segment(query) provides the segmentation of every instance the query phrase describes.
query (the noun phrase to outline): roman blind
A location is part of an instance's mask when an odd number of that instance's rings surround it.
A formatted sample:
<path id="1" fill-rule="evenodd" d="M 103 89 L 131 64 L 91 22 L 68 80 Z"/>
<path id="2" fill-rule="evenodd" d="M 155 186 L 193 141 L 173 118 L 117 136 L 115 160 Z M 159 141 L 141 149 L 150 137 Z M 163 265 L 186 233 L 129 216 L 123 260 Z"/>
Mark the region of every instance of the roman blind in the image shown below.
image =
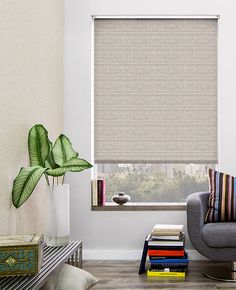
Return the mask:
<path id="1" fill-rule="evenodd" d="M 94 18 L 94 147 L 96 163 L 195 163 L 217 163 L 217 19 L 190 19 L 130 18 L 126 19 L 114 18 Z"/>

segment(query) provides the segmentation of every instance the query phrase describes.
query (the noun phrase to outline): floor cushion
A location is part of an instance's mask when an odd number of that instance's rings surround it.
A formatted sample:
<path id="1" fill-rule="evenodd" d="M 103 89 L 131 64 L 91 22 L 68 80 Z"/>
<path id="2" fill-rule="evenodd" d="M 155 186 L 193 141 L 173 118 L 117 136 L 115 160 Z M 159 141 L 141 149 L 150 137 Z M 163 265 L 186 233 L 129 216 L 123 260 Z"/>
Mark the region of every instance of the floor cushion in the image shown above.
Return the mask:
<path id="1" fill-rule="evenodd" d="M 49 279 L 41 289 L 42 290 L 86 290 L 91 288 L 99 281 L 94 276 L 86 271 L 76 267 L 66 264 L 65 264 L 62 269 Z"/>

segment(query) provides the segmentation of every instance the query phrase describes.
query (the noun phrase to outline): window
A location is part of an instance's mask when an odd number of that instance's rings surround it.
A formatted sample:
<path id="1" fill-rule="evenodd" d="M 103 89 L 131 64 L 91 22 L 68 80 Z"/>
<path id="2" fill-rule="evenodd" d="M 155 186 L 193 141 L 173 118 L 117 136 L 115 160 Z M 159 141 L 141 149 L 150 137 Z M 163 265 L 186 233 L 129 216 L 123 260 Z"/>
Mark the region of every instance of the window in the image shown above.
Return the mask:
<path id="1" fill-rule="evenodd" d="M 199 189 L 207 189 L 205 170 L 207 164 L 217 164 L 217 18 L 188 18 L 184 19 L 166 18 L 108 18 L 96 17 L 94 21 L 94 153 L 99 175 L 106 177 L 108 200 L 115 190 L 126 188 L 128 194 L 133 190 L 132 200 L 156 201 L 157 197 L 164 201 L 181 201 L 185 199 L 189 188 L 189 193 Z M 128 178 L 137 178 L 136 187 L 130 188 L 124 186 Z M 179 185 L 174 184 L 179 177 Z M 151 190 L 151 181 L 155 187 Z M 181 186 L 183 191 L 178 192 Z M 117 185 L 112 184 L 112 179 Z M 141 183 L 140 179 L 146 180 Z"/>
<path id="2" fill-rule="evenodd" d="M 106 202 L 110 202 L 113 195 L 117 192 L 122 191 L 130 195 L 132 202 L 185 202 L 189 193 L 200 191 L 207 191 L 209 186 L 208 185 L 207 168 L 214 168 L 215 164 L 145 164 L 99 164 L 97 167 L 97 173 L 100 178 L 104 178 L 106 181 Z"/>

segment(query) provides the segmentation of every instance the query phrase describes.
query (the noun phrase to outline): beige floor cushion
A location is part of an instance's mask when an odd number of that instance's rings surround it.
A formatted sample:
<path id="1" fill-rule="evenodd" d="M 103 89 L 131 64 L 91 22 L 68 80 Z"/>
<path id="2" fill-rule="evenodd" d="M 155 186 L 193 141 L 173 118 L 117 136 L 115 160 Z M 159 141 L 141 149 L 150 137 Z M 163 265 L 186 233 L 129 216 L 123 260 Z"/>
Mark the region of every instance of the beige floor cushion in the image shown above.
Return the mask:
<path id="1" fill-rule="evenodd" d="M 86 271 L 76 267 L 69 265 L 65 264 L 62 269 L 47 281 L 45 285 L 40 289 L 43 290 L 86 290 L 92 288 L 98 281 L 98 279 L 96 278 L 91 274 Z"/>

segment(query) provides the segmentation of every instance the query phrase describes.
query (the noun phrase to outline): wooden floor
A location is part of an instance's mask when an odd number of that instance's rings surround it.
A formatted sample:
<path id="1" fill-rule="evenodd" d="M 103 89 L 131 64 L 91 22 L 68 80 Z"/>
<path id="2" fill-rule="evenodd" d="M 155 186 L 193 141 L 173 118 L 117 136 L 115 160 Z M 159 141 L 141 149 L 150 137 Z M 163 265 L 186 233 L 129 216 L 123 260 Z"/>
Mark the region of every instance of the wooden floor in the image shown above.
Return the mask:
<path id="1" fill-rule="evenodd" d="M 133 261 L 85 261 L 83 267 L 86 270 L 93 274 L 101 281 L 93 288 L 94 290 L 99 289 L 110 290 L 114 289 L 119 290 L 128 289 L 132 290 L 147 289 L 151 290 L 158 289 L 170 290 L 171 289 L 177 290 L 183 289 L 187 290 L 222 289 L 228 290 L 229 289 L 236 289 L 236 283 L 232 283 L 220 282 L 206 278 L 201 273 L 205 269 L 213 267 L 214 270 L 224 267 L 225 264 L 206 261 L 194 261 L 190 262 L 188 273 L 187 277 L 183 280 L 173 280 L 166 278 L 163 281 L 163 278 L 155 278 L 151 280 L 147 278 L 145 274 L 141 275 L 138 275 L 139 262 Z"/>

